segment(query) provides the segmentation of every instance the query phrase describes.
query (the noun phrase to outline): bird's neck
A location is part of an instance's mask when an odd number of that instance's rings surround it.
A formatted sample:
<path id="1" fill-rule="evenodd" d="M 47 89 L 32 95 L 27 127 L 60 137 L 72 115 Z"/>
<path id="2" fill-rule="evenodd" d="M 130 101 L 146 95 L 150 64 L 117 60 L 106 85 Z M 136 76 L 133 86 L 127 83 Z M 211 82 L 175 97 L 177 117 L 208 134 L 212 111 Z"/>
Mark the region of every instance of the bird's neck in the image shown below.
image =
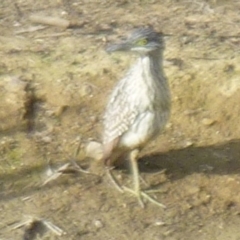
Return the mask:
<path id="1" fill-rule="evenodd" d="M 165 77 L 164 78 L 163 63 L 163 52 L 159 50 L 160 51 L 151 52 L 147 54 L 141 56 L 140 63 L 142 65 L 143 75 L 145 72 L 148 76 L 152 76 L 154 78 L 151 80 L 155 81 L 159 81 L 163 84 L 167 83 L 167 81 Z"/>
<path id="2" fill-rule="evenodd" d="M 161 109 L 168 109 L 170 105 L 170 91 L 168 82 L 163 70 L 163 54 L 162 50 L 157 52 L 151 53 L 147 55 L 141 56 L 139 64 L 141 65 L 140 70 L 141 68 L 141 72 L 142 78 L 141 78 L 148 90 L 147 90 L 152 96 L 153 97 L 157 98 L 159 102 L 163 105 Z"/>

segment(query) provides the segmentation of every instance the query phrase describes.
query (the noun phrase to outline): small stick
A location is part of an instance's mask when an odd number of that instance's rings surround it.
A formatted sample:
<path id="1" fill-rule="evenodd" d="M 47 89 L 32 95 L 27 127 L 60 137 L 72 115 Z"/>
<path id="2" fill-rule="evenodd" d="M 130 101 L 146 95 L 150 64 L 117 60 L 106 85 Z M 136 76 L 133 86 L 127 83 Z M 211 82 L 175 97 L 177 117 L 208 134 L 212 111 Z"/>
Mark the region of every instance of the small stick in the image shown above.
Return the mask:
<path id="1" fill-rule="evenodd" d="M 12 230 L 14 230 L 26 226 L 25 232 L 24 235 L 28 236 L 30 232 L 32 234 L 38 232 L 44 232 L 44 228 L 46 228 L 51 231 L 55 234 L 59 236 L 65 235 L 66 233 L 66 232 L 57 226 L 50 222 L 44 219 L 28 216 L 27 216 L 26 220 L 14 225 L 12 228 Z M 24 238 L 25 240 L 25 237 Z"/>
<path id="2" fill-rule="evenodd" d="M 70 22 L 67 20 L 55 17 L 51 17 L 35 15 L 33 15 L 29 17 L 30 21 L 35 22 L 33 23 L 38 23 L 48 25 L 57 26 L 65 28 L 69 27 Z"/>
<path id="3" fill-rule="evenodd" d="M 15 30 L 15 34 L 20 34 L 33 32 L 41 30 L 46 29 L 46 26 L 33 26 L 35 27 L 31 27 L 24 29 L 16 31 Z"/>

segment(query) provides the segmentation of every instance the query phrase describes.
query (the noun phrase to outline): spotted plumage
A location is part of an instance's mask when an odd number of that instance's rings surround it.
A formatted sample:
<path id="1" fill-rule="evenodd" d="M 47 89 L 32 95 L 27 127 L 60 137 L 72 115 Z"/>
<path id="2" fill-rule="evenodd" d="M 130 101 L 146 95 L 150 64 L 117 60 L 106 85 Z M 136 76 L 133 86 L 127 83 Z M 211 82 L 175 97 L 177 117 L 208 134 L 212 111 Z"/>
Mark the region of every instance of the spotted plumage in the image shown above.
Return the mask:
<path id="1" fill-rule="evenodd" d="M 119 159 L 123 162 L 123 155 L 129 155 L 132 163 L 134 165 L 137 160 L 137 152 L 160 133 L 166 124 L 170 114 L 170 94 L 168 82 L 163 72 L 162 63 L 162 55 L 164 47 L 162 34 L 156 32 L 151 28 L 140 28 L 132 32 L 132 33 L 126 40 L 121 43 L 110 46 L 107 50 L 110 52 L 117 51 L 130 51 L 138 53 L 140 56 L 138 60 L 122 79 L 116 85 L 109 99 L 104 116 L 103 127 L 104 125 L 103 136 L 103 161 L 108 165 L 114 165 Z M 138 174 L 138 169 L 134 168 L 134 179 L 136 192 L 140 193 Z"/>

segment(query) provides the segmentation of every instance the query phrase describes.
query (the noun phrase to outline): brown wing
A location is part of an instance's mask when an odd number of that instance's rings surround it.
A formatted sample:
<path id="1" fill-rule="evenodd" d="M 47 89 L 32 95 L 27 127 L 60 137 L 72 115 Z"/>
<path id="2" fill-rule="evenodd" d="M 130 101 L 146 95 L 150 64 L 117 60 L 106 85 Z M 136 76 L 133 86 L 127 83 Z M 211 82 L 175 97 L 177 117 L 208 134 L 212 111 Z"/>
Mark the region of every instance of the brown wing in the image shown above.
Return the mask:
<path id="1" fill-rule="evenodd" d="M 123 134 L 127 131 L 132 124 L 136 118 L 137 114 L 137 110 L 130 98 L 130 95 L 124 91 L 124 82 L 119 82 L 112 94 L 104 115 L 104 119 L 103 123 L 104 127 L 103 136 L 103 152 L 104 156 L 103 158 L 105 162 L 107 161 L 117 147 L 120 139 Z"/>

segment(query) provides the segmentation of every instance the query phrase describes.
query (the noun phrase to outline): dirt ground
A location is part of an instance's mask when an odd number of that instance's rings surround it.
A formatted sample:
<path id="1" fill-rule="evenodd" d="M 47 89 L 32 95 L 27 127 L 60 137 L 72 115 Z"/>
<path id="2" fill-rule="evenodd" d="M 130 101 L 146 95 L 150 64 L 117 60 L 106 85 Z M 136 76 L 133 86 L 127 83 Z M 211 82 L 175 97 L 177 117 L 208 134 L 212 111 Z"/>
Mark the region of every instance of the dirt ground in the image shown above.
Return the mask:
<path id="1" fill-rule="evenodd" d="M 166 0 L 118 0 L 95 1 L 79 0 L 44 0 L 40 1 L 26 0 L 1 0 L 0 5 L 0 210 L 0 240 L 58 239 L 69 240 L 82 239 L 117 240 L 121 239 L 182 240 L 192 239 L 197 240 L 240 240 L 240 129 L 239 125 L 240 105 L 240 2 L 236 0 Z M 145 148 L 139 161 L 141 175 L 151 187 L 159 190 L 155 195 L 160 202 L 166 205 L 166 210 L 147 202 L 145 209 L 141 208 L 133 196 L 119 193 L 106 176 L 76 172 L 64 175 L 43 185 L 44 181 L 59 167 L 73 160 L 87 170 L 94 160 L 86 156 L 86 147 L 93 141 L 101 142 L 101 119 L 108 96 L 117 80 L 121 78 L 137 56 L 121 54 L 108 55 L 104 50 L 106 44 L 125 35 L 135 27 L 149 25 L 167 34 L 164 65 L 166 75 L 170 83 L 172 95 L 172 110 L 171 119 L 164 132 L 160 137 Z M 63 230 L 62 236 L 51 230 L 43 232 L 36 222 L 22 227 L 17 226 L 20 222 L 33 217 L 50 222 Z M 125 169 L 113 171 L 124 185 L 131 186 L 131 174 Z M 32 16 L 51 17 L 65 19 L 68 23 L 57 20 L 51 25 L 37 23 Z"/>

